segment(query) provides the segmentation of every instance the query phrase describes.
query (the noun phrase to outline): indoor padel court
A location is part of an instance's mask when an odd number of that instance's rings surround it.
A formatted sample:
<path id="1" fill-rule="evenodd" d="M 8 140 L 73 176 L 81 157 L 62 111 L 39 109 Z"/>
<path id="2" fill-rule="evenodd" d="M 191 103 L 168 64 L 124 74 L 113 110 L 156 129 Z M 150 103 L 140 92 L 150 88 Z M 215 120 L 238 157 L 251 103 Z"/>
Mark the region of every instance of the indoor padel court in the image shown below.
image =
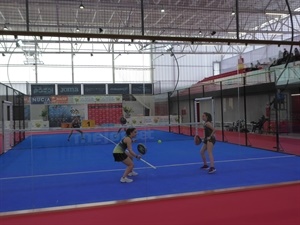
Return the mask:
<path id="1" fill-rule="evenodd" d="M 137 153 L 137 144 L 142 143 L 147 149 L 147 153 L 142 157 L 147 163 L 135 159 L 135 170 L 138 174 L 132 183 L 119 183 L 125 167 L 122 163 L 113 162 L 112 151 L 115 145 L 124 135 L 123 131 L 119 134 L 115 131 L 100 131 L 88 129 L 84 130 L 84 140 L 79 133 L 74 133 L 68 142 L 68 132 L 33 133 L 22 142 L 9 151 L 0 158 L 0 193 L 1 197 L 0 210 L 2 215 L 1 220 L 9 222 L 20 217 L 9 217 L 9 215 L 23 214 L 25 212 L 52 212 L 61 213 L 66 210 L 83 209 L 90 207 L 102 207 L 114 205 L 127 208 L 121 202 L 142 202 L 148 204 L 159 204 L 156 200 L 151 203 L 147 200 L 161 199 L 172 198 L 187 201 L 193 196 L 205 195 L 208 199 L 208 193 L 232 193 L 234 189 L 239 194 L 258 189 L 259 191 L 268 190 L 261 187 L 274 188 L 279 185 L 285 186 L 288 184 L 293 186 L 295 199 L 299 199 L 300 160 L 298 156 L 272 151 L 221 142 L 217 142 L 214 150 L 216 173 L 208 174 L 206 170 L 201 170 L 202 163 L 199 153 L 200 145 L 196 146 L 191 136 L 169 132 L 168 128 L 160 129 L 148 127 L 139 129 L 133 147 Z M 299 200 L 295 205 L 299 210 Z M 134 207 L 132 203 L 128 207 Z"/>

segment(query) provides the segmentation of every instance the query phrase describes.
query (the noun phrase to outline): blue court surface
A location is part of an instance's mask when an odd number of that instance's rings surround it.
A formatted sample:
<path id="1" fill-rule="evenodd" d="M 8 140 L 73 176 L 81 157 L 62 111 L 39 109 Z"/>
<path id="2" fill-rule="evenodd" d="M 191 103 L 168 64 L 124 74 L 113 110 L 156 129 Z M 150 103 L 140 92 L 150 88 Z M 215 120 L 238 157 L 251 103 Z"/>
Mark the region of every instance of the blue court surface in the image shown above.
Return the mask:
<path id="1" fill-rule="evenodd" d="M 164 131 L 152 131 L 140 131 L 134 146 L 134 150 L 139 142 L 147 146 L 148 152 L 143 158 L 158 168 L 154 169 L 139 160 L 135 160 L 135 171 L 139 173 L 132 183 L 120 183 L 120 179 L 125 168 L 125 164 L 114 162 L 112 151 L 116 143 L 120 140 L 122 136 L 116 136 L 114 132 L 105 132 L 101 133 L 93 132 L 85 132 L 85 140 L 81 140 L 80 134 L 75 132 L 69 142 L 67 140 L 68 134 L 36 134 L 28 137 L 21 143 L 0 156 L 0 213 L 4 213 L 22 210 L 29 210 L 65 206 L 70 207 L 85 204 L 98 203 L 159 196 L 232 188 L 240 188 L 261 185 L 265 185 L 296 181 L 300 181 L 300 158 L 293 155 L 225 143 L 217 142 L 214 149 L 215 165 L 217 172 L 209 175 L 206 170 L 201 170 L 202 163 L 199 152 L 200 146 L 196 146 L 193 141 L 193 137 L 171 133 Z M 162 144 L 156 141 L 162 139 Z"/>

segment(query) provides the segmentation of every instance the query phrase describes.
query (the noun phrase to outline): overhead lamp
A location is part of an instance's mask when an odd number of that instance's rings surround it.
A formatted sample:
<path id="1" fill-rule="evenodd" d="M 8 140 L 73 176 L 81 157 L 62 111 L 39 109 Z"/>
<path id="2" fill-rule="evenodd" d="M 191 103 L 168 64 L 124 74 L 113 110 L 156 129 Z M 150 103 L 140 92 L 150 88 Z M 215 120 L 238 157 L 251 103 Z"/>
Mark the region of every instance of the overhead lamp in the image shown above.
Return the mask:
<path id="1" fill-rule="evenodd" d="M 231 15 L 234 16 L 235 15 L 235 11 L 233 10 L 232 9 Z"/>
<path id="2" fill-rule="evenodd" d="M 281 16 L 287 16 L 288 14 L 287 13 L 273 12 L 267 12 L 264 14 L 268 15 Z"/>
<path id="3" fill-rule="evenodd" d="M 162 12 L 160 13 L 164 13 L 165 11 L 166 10 L 162 7 L 160 11 Z"/>
<path id="4" fill-rule="evenodd" d="M 239 32 L 239 35 L 246 35 L 248 33 L 244 32 Z M 233 32 L 229 31 L 228 34 L 235 34 L 233 35 L 237 34 L 237 32 Z"/>
<path id="5" fill-rule="evenodd" d="M 5 23 L 3 30 L 6 31 L 8 30 L 8 28 L 6 24 Z"/>
<path id="6" fill-rule="evenodd" d="M 211 34 L 212 36 L 216 34 L 216 31 L 212 31 Z"/>
<path id="7" fill-rule="evenodd" d="M 103 31 L 103 29 L 101 28 L 99 28 L 99 33 L 102 33 Z"/>
<path id="8" fill-rule="evenodd" d="M 16 45 L 16 47 L 22 47 L 24 45 L 22 41 L 23 40 L 18 39 L 20 40 L 17 40 Z"/>
<path id="9" fill-rule="evenodd" d="M 200 31 L 199 29 L 199 35 L 203 34 L 202 33 L 201 29 Z"/>
<path id="10" fill-rule="evenodd" d="M 82 2 L 81 3 L 79 7 L 80 9 L 84 9 L 85 8 Z"/>
<path id="11" fill-rule="evenodd" d="M 165 45 L 165 50 L 168 51 L 172 51 L 173 50 L 173 46 L 169 45 L 167 45 L 166 47 Z"/>
<path id="12" fill-rule="evenodd" d="M 80 30 L 78 26 L 76 29 L 76 32 L 79 32 Z"/>

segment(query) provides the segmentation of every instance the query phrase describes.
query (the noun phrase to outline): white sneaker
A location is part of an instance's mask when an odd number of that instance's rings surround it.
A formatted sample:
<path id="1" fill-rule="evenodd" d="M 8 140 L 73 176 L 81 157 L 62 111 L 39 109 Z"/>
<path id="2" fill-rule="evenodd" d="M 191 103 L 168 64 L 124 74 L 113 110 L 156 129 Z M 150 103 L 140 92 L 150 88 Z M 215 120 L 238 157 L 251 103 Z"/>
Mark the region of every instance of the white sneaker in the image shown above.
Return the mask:
<path id="1" fill-rule="evenodd" d="M 123 176 L 120 180 L 121 183 L 129 183 L 133 181 L 133 180 L 126 177 L 124 178 Z"/>
<path id="2" fill-rule="evenodd" d="M 137 172 L 133 171 L 129 173 L 128 176 L 137 176 L 139 174 Z"/>

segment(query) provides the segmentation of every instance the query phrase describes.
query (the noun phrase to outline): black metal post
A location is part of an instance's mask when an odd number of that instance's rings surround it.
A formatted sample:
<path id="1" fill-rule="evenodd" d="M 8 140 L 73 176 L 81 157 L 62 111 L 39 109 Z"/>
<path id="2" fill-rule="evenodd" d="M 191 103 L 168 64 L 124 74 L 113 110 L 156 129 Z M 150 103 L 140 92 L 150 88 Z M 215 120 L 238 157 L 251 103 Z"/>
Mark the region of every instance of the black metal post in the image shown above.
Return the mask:
<path id="1" fill-rule="evenodd" d="M 189 116 L 190 120 L 189 118 L 190 123 L 192 123 L 192 113 L 191 109 L 192 111 L 191 102 L 191 97 L 190 88 L 188 88 L 188 95 L 189 109 Z M 192 124 L 190 124 L 190 134 L 192 137 Z"/>
<path id="2" fill-rule="evenodd" d="M 236 15 L 236 35 L 237 37 L 235 38 L 239 39 L 239 13 L 238 10 L 239 12 L 239 7 L 238 2 L 240 1 L 236 0 L 235 17 Z"/>
<path id="3" fill-rule="evenodd" d="M 223 97 L 222 86 L 222 82 L 220 82 L 220 96 L 221 100 L 220 98 L 221 102 L 221 122 L 222 136 L 222 140 L 224 143 L 224 117 L 223 113 L 224 115 L 223 108 Z"/>
<path id="4" fill-rule="evenodd" d="M 141 0 L 141 27 L 142 31 L 141 29 L 142 35 L 143 37 L 144 35 L 144 7 L 143 0 Z"/>
<path id="5" fill-rule="evenodd" d="M 246 95 L 246 77 L 243 77 L 243 90 L 244 106 L 244 112 L 245 128 L 245 143 L 247 147 L 248 145 L 247 129 L 247 106 L 246 108 L 247 103 L 246 98 L 247 100 Z"/>
<path id="6" fill-rule="evenodd" d="M 179 92 L 177 89 L 176 93 L 177 91 L 177 102 L 178 108 L 177 106 L 178 120 L 178 131 L 180 135 L 180 122 L 179 124 L 180 120 L 180 101 L 179 96 Z"/>

